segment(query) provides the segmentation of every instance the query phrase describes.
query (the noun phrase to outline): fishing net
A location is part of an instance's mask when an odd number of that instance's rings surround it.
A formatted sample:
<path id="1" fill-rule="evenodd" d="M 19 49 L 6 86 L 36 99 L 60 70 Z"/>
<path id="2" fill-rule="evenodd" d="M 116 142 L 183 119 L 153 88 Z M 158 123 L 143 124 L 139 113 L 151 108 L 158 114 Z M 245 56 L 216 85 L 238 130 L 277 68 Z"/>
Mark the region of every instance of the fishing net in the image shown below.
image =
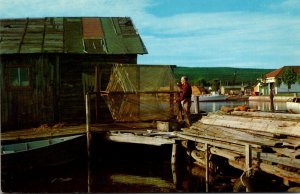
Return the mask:
<path id="1" fill-rule="evenodd" d="M 102 93 L 114 120 L 119 121 L 138 121 L 161 120 L 167 120 L 173 118 L 175 114 L 174 111 L 174 104 L 175 98 L 179 91 L 179 89 L 176 85 L 175 78 L 171 66 L 141 65 L 115 64 L 113 69 L 106 91 Z"/>

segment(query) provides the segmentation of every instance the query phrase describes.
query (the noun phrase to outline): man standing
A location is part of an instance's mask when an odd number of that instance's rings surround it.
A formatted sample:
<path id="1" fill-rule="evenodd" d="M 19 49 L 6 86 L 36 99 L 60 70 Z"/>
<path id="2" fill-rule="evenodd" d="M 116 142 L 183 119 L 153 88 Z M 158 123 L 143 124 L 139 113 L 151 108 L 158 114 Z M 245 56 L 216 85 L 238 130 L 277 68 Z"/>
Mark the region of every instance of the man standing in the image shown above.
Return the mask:
<path id="1" fill-rule="evenodd" d="M 182 105 L 182 106 L 184 114 L 184 120 L 185 122 L 187 127 L 190 127 L 191 125 L 190 113 L 191 103 L 192 88 L 188 82 L 188 77 L 184 76 L 182 76 L 181 79 L 181 84 L 180 88 L 181 88 L 180 96 L 176 99 L 176 103 L 178 103 L 178 107 L 181 107 L 181 103 Z M 178 112 L 177 118 L 180 123 L 182 120 L 182 113 L 179 109 Z"/>

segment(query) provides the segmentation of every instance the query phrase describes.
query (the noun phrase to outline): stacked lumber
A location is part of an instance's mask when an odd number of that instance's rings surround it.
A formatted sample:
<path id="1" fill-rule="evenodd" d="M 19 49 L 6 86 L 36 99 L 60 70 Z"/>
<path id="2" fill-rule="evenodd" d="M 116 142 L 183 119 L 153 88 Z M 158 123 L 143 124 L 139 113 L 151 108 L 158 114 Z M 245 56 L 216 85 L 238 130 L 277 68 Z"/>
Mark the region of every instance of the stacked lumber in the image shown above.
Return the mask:
<path id="1" fill-rule="evenodd" d="M 176 135 L 186 140 L 195 142 L 195 147 L 191 154 L 199 164 L 203 164 L 205 160 L 201 152 L 205 152 L 204 145 L 208 144 L 210 148 L 210 153 L 223 157 L 228 159 L 229 164 L 234 167 L 243 170 L 247 170 L 246 166 L 246 151 L 245 147 L 250 145 L 252 154 L 251 157 L 252 161 L 251 166 L 255 166 L 268 173 L 282 178 L 286 182 L 292 182 L 300 184 L 300 114 L 275 113 L 259 112 L 248 112 L 234 111 L 230 113 L 218 112 L 210 113 L 194 124 L 189 128 L 183 128 L 181 132 L 176 132 Z"/>

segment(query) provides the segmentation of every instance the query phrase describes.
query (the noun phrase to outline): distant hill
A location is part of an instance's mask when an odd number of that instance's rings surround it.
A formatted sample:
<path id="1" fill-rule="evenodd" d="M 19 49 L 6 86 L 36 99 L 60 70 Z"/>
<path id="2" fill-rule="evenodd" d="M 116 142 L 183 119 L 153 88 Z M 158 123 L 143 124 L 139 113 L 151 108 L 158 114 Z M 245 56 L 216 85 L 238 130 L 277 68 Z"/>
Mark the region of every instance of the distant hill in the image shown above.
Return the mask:
<path id="1" fill-rule="evenodd" d="M 224 85 L 232 85 L 234 81 L 236 85 L 237 84 L 241 84 L 241 83 L 254 85 L 253 84 L 257 83 L 257 78 L 261 77 L 262 74 L 265 74 L 275 70 L 276 69 L 263 69 L 241 68 L 219 67 L 176 67 L 174 70 L 175 76 L 178 81 L 179 81 L 181 76 L 185 75 L 189 77 L 190 83 L 195 84 L 198 80 L 203 79 L 204 79 L 209 82 L 210 81 L 214 79 L 222 80 L 221 81 L 223 86 Z M 236 76 L 235 81 L 234 78 L 234 73 Z"/>

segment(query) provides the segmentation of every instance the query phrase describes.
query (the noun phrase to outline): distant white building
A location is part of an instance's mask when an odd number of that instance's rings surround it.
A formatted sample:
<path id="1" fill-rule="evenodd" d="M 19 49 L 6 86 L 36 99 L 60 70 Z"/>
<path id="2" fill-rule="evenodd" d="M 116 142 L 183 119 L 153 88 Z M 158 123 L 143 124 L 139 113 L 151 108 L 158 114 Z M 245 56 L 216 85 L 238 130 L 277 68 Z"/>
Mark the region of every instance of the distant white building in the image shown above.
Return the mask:
<path id="1" fill-rule="evenodd" d="M 221 94 L 226 95 L 240 95 L 242 94 L 247 95 L 251 95 L 251 87 L 247 85 L 236 85 L 234 86 L 221 86 L 220 88 Z"/>
<path id="2" fill-rule="evenodd" d="M 262 87 L 260 84 L 259 88 L 259 92 L 263 94 L 263 95 L 267 95 L 270 94 L 270 86 L 269 88 L 270 83 L 275 83 L 277 78 L 282 78 L 282 74 L 285 69 L 289 67 L 291 67 L 296 74 L 300 74 L 300 66 L 284 66 L 280 68 L 267 74 L 266 75 L 266 83 L 269 85 Z M 285 93 L 300 93 L 300 85 L 297 81 L 295 84 L 291 85 L 291 89 L 288 90 L 288 86 L 282 82 L 280 86 L 278 88 L 275 84 L 274 87 L 274 94 Z"/>

